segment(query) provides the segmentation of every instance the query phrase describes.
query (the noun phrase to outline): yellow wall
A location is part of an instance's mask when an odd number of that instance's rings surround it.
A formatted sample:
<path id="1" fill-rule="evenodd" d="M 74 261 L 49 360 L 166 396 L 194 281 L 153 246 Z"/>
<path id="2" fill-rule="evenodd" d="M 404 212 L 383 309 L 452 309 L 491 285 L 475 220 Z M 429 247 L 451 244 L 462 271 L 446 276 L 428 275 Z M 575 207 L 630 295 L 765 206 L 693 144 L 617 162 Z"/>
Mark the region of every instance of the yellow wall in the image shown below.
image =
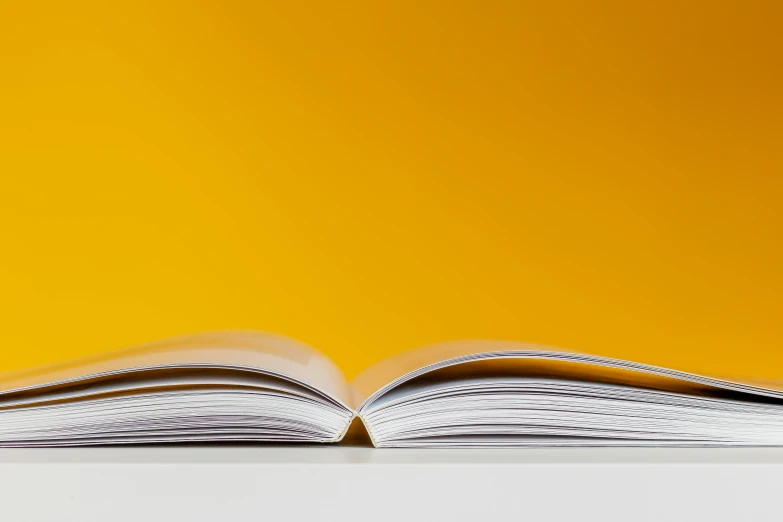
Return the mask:
<path id="1" fill-rule="evenodd" d="M 253 1 L 73 2 L 5 2 L 0 9 L 0 369 L 12 369 L 193 331 L 237 327 L 269 330 L 301 338 L 332 356 L 350 375 L 386 354 L 425 343 L 463 337 L 520 339 L 729 373 L 783 374 L 783 39 L 781 2 L 257 2 Z"/>

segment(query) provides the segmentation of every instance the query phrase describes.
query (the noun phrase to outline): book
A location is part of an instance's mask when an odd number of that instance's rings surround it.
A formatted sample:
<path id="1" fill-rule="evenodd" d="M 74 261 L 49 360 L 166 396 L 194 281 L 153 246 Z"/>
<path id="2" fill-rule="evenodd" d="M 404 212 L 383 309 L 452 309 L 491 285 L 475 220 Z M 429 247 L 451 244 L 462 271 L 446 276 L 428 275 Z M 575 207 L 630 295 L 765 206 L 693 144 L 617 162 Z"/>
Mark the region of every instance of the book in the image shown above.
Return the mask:
<path id="1" fill-rule="evenodd" d="M 433 345 L 401 353 L 371 366 L 348 383 L 334 362 L 306 344 L 278 335 L 244 330 L 190 335 L 66 363 L 0 377 L 0 445 L 14 447 L 229 441 L 304 443 L 338 443 L 353 425 L 365 430 L 375 447 L 639 446 L 759 446 L 783 444 L 783 383 L 720 378 L 596 355 L 503 341 L 462 341 Z"/>

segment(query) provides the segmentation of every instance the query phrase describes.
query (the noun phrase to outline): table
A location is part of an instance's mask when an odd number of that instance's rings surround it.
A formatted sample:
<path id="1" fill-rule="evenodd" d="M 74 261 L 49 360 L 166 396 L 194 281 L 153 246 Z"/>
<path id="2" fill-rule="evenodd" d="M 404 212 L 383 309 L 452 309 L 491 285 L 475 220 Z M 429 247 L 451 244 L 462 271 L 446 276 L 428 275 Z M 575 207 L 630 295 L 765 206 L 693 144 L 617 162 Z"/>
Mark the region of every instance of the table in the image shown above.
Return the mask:
<path id="1" fill-rule="evenodd" d="M 749 521 L 783 521 L 783 448 L 607 448 L 431 450 L 384 449 L 344 446 L 162 446 L 41 449 L 0 449 L 0 521 L 110 521 L 114 522 L 158 520 L 211 521 L 278 520 L 365 520 L 369 521 L 450 520 L 535 520 L 668 521 L 672 520 Z"/>

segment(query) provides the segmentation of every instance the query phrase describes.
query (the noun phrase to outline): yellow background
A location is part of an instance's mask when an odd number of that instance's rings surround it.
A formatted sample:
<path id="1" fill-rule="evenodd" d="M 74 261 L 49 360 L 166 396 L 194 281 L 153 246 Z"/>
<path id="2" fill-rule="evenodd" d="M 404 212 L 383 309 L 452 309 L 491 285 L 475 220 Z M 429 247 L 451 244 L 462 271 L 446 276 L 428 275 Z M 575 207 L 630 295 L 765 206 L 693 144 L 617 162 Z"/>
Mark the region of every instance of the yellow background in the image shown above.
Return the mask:
<path id="1" fill-rule="evenodd" d="M 705 370 L 770 376 L 783 374 L 783 243 L 783 11 L 780 2 L 253 2 L 75 2 L 3 2 L 0 8 L 0 369 L 7 370 L 205 329 L 250 328 L 279 332 L 304 340 L 332 356 L 349 375 L 387 354 L 430 342 L 459 338 L 519 339 Z"/>

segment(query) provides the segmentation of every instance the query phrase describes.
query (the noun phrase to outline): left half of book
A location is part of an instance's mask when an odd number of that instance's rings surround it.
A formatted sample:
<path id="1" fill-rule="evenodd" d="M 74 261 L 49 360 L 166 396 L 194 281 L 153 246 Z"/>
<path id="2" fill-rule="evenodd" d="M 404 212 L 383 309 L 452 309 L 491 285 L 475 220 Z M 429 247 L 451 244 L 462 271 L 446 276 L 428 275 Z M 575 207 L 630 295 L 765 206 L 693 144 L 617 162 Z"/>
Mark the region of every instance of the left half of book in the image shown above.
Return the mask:
<path id="1" fill-rule="evenodd" d="M 349 388 L 341 371 L 327 358 L 307 345 L 285 337 L 257 332 L 231 331 L 192 335 L 148 344 L 95 357 L 0 377 L 0 446 L 52 446 L 213 441 L 250 441 L 327 443 L 341 440 L 354 417 Z"/>

